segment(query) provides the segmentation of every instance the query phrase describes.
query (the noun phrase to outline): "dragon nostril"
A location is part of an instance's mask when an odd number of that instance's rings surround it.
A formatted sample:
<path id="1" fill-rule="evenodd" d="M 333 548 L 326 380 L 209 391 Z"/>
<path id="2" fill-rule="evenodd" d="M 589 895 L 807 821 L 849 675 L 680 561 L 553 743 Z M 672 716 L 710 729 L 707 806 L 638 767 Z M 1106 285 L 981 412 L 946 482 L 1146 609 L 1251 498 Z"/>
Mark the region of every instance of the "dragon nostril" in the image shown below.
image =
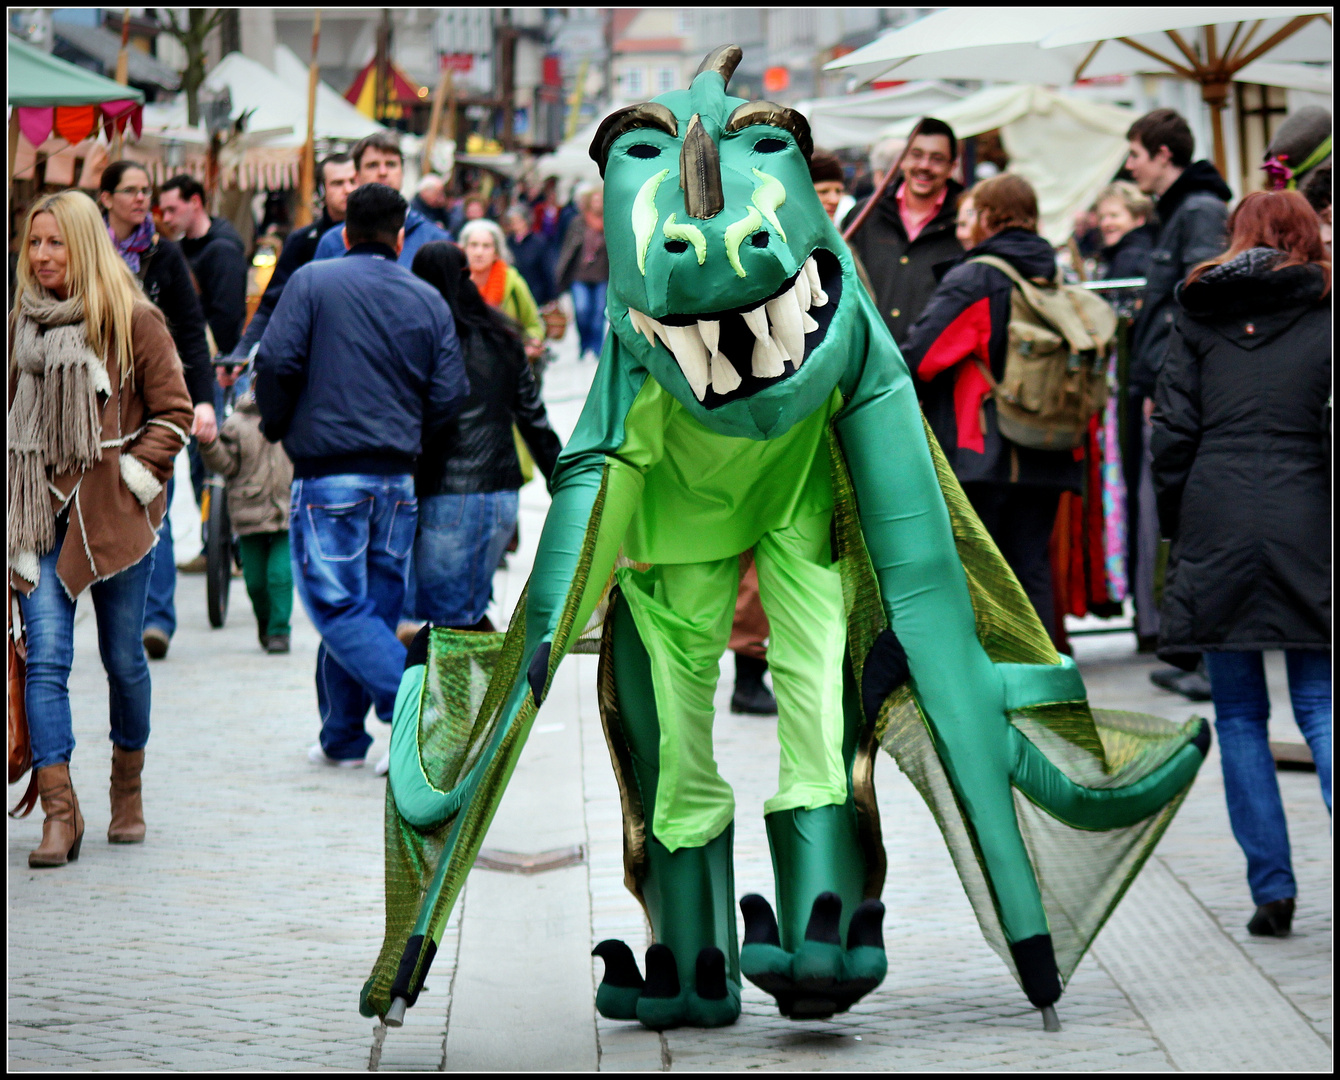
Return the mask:
<path id="1" fill-rule="evenodd" d="M 766 248 L 769 244 L 769 233 L 766 231 L 760 231 L 753 234 L 750 238 L 751 245 L 757 248 Z"/>
<path id="2" fill-rule="evenodd" d="M 677 240 L 673 240 L 665 243 L 665 249 L 669 252 L 676 254 L 681 253 L 688 250 L 689 245 L 685 241 Z"/>

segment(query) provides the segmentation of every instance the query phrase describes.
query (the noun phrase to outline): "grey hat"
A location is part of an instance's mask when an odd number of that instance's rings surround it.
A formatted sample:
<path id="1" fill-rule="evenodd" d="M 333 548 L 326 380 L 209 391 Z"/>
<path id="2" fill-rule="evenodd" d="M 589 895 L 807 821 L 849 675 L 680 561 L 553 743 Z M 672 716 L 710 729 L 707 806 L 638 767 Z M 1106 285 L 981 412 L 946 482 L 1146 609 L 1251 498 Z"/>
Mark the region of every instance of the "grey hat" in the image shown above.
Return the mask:
<path id="1" fill-rule="evenodd" d="M 1332 130 L 1332 115 L 1325 107 L 1307 106 L 1288 116 L 1276 133 L 1264 155 L 1266 160 L 1279 159 L 1293 172 L 1293 180 L 1299 184 L 1311 170 L 1330 160 L 1329 141 Z M 1328 150 L 1315 161 L 1311 160 L 1323 143 L 1328 143 Z"/>

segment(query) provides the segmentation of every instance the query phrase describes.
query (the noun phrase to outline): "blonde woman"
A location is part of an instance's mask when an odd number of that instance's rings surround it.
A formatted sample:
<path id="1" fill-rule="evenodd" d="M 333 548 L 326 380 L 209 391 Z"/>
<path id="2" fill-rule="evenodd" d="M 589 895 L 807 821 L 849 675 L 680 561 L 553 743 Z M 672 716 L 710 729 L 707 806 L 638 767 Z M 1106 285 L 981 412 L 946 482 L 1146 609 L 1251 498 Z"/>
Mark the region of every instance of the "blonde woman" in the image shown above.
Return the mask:
<path id="1" fill-rule="evenodd" d="M 109 679 L 112 762 L 110 841 L 114 843 L 142 842 L 145 832 L 140 796 L 140 775 L 149 733 L 150 676 L 140 637 L 153 547 L 166 507 L 164 484 L 192 425 L 193 411 L 176 349 L 159 310 L 145 299 L 137 280 L 114 249 L 96 204 L 80 191 L 65 191 L 37 201 L 21 232 L 9 358 L 7 551 L 11 585 L 18 592 L 27 634 L 26 704 L 36 782 L 45 815 L 41 845 L 28 856 L 30 867 L 55 867 L 78 857 L 85 827 L 68 769 L 74 743 L 68 690 L 76 599 L 89 590 L 95 609 L 101 657 Z"/>
<path id="2" fill-rule="evenodd" d="M 1103 246 L 1099 253 L 1100 277 L 1105 280 L 1145 277 L 1148 272 L 1155 232 L 1149 222 L 1154 210 L 1153 200 L 1128 181 L 1116 181 L 1101 191 L 1095 203 Z"/>
<path id="3" fill-rule="evenodd" d="M 471 279 L 487 303 L 512 318 L 521 328 L 525 338 L 527 357 L 533 362 L 543 349 L 544 328 L 535 299 L 525 280 L 512 264 L 512 255 L 501 227 L 491 220 L 477 219 L 468 222 L 460 229 L 459 244 L 465 253 Z"/>

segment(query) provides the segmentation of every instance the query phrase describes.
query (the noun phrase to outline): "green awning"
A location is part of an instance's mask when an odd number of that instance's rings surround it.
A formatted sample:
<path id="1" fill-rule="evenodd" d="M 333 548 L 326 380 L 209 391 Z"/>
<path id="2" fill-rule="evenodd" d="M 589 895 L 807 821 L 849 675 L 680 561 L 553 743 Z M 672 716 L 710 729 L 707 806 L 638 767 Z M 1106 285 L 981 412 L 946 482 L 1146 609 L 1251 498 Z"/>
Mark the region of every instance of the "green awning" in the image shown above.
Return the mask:
<path id="1" fill-rule="evenodd" d="M 144 103 L 143 91 L 121 84 L 35 49 L 10 36 L 8 46 L 8 104 L 13 107 L 39 107 L 91 105 L 114 101 L 132 101 L 138 105 Z"/>

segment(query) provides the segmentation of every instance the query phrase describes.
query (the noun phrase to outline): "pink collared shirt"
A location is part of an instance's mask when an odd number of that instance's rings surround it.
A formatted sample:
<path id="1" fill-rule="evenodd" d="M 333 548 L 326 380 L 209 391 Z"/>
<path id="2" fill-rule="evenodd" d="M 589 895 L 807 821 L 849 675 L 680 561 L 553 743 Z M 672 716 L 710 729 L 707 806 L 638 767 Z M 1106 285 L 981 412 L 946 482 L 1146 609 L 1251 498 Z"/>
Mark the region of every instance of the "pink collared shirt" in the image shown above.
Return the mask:
<path id="1" fill-rule="evenodd" d="M 940 212 L 947 194 L 947 186 L 942 189 L 932 208 L 923 215 L 918 216 L 908 209 L 906 201 L 906 182 L 899 185 L 896 197 L 900 216 L 907 233 L 909 242 L 914 240 L 924 228 Z"/>

